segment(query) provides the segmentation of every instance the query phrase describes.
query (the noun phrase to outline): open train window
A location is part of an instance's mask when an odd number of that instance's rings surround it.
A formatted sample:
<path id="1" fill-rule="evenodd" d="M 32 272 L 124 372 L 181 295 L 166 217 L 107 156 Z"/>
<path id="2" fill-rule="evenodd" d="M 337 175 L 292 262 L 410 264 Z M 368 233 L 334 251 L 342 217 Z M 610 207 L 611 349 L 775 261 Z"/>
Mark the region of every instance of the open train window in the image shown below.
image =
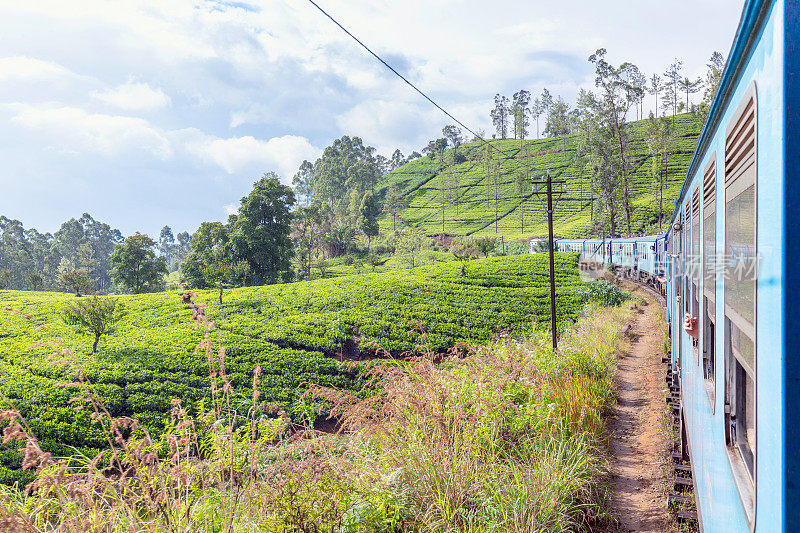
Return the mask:
<path id="1" fill-rule="evenodd" d="M 704 172 L 703 189 L 703 281 L 702 308 L 703 336 L 702 359 L 703 375 L 712 412 L 714 412 L 716 392 L 715 385 L 715 369 L 716 365 L 715 352 L 715 340 L 716 322 L 715 311 L 716 289 L 716 181 L 717 177 L 716 166 L 716 152 L 711 157 L 711 161 Z"/>
<path id="2" fill-rule="evenodd" d="M 749 520 L 752 524 L 755 516 L 755 492 L 757 453 L 756 442 L 756 394 L 757 365 L 756 342 L 757 229 L 756 208 L 757 173 L 757 121 L 755 85 L 751 85 L 726 131 L 725 170 L 725 242 L 726 273 L 724 283 L 725 320 L 724 341 L 726 367 L 725 372 L 725 389 L 726 435 L 728 454 L 741 499 Z"/>

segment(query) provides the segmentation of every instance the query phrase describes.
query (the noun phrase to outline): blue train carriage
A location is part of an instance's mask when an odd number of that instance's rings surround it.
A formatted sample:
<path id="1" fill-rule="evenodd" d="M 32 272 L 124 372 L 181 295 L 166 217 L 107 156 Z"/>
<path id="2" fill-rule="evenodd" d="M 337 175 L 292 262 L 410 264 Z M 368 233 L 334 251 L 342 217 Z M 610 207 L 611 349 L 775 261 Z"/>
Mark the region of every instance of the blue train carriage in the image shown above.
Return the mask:
<path id="1" fill-rule="evenodd" d="M 800 342 L 792 338 L 790 324 L 800 324 L 800 305 L 786 305 L 785 296 L 798 297 L 800 290 L 800 188 L 795 177 L 800 171 L 800 42 L 800 3 L 796 0 L 747 0 L 717 95 L 687 173 L 666 238 L 667 293 L 671 319 L 672 364 L 680 379 L 684 453 L 691 460 L 694 495 L 702 530 L 714 532 L 800 532 Z"/>

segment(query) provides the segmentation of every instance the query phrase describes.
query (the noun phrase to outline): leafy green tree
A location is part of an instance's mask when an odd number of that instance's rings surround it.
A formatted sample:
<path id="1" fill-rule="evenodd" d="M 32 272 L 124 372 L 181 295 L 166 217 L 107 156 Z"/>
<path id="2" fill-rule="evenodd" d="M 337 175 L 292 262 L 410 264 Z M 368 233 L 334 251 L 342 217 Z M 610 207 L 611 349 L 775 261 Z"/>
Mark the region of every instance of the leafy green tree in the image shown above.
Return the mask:
<path id="1" fill-rule="evenodd" d="M 664 74 L 665 83 L 664 88 L 664 94 L 662 97 L 662 107 L 666 110 L 671 109 L 674 118 L 678 110 L 678 104 L 680 97 L 680 89 L 679 84 L 681 80 L 681 70 L 683 62 L 676 58 L 672 64 L 670 64 Z"/>
<path id="2" fill-rule="evenodd" d="M 664 88 L 664 83 L 660 75 L 654 73 L 650 79 L 650 85 L 647 89 L 648 93 L 655 96 L 655 101 L 653 111 L 654 115 L 658 116 L 658 107 L 659 95 L 660 91 Z"/>
<path id="3" fill-rule="evenodd" d="M 0 272 L 0 289 L 6 289 L 9 285 L 11 281 L 13 274 L 10 269 L 2 269 Z"/>
<path id="4" fill-rule="evenodd" d="M 393 224 L 393 231 L 396 231 L 396 224 L 397 216 L 404 207 L 404 202 L 402 197 L 396 184 L 392 183 L 387 190 L 386 197 L 385 195 L 384 209 L 392 216 Z"/>
<path id="5" fill-rule="evenodd" d="M 538 139 L 540 135 L 539 128 L 539 119 L 543 112 L 543 108 L 541 100 L 537 96 L 532 103 L 529 111 L 531 116 L 536 123 L 537 132 L 536 133 Z"/>
<path id="6" fill-rule="evenodd" d="M 295 202 L 295 196 L 291 188 L 281 184 L 275 173 L 268 173 L 254 184 L 253 191 L 246 197 L 242 198 L 238 216 L 232 226 L 230 232 L 234 258 L 246 260 L 250 264 L 252 279 L 255 284 L 264 284 L 288 281 L 292 278 L 291 262 L 293 255 L 293 249 L 290 237 L 292 216 L 291 209 Z"/>
<path id="7" fill-rule="evenodd" d="M 353 229 L 349 226 L 345 224 L 336 224 L 323 236 L 322 240 L 323 244 L 327 247 L 329 255 L 333 258 L 338 257 L 347 253 L 352 249 L 355 235 Z"/>
<path id="8" fill-rule="evenodd" d="M 231 252 L 230 247 L 230 227 L 219 222 L 203 222 L 192 236 L 186 240 L 189 244 L 189 252 L 181 266 L 181 274 L 191 287 L 198 288 L 207 288 L 203 272 L 203 268 L 214 260 L 215 256 Z"/>
<path id="9" fill-rule="evenodd" d="M 568 104 L 559 96 L 549 107 L 544 134 L 551 137 L 558 137 L 570 134 L 570 109 Z"/>
<path id="10" fill-rule="evenodd" d="M 700 111 L 703 121 L 707 120 L 711 105 L 716 96 L 721 79 L 725 64 L 724 56 L 719 51 L 713 52 L 707 65 L 708 68 L 705 83 L 705 88 L 702 101 L 700 105 Z"/>
<path id="11" fill-rule="evenodd" d="M 690 94 L 698 93 L 702 87 L 702 81 L 699 77 L 693 81 L 688 78 L 689 77 L 685 77 L 678 81 L 678 87 L 681 92 L 685 93 L 686 97 L 686 109 L 688 110 L 690 106 L 689 102 L 689 98 Z"/>
<path id="12" fill-rule="evenodd" d="M 293 221 L 293 230 L 291 236 L 295 244 L 297 250 L 295 256 L 299 263 L 300 271 L 298 278 L 302 279 L 311 279 L 311 273 L 312 265 L 323 236 L 324 234 L 322 209 L 318 206 L 311 206 L 297 209 L 294 214 Z"/>
<path id="13" fill-rule="evenodd" d="M 175 242 L 175 238 L 171 228 L 166 224 L 160 231 L 158 246 L 159 252 L 165 259 L 170 272 L 177 270 L 177 265 L 175 259 L 175 250 L 176 246 Z"/>
<path id="14" fill-rule="evenodd" d="M 113 333 L 115 323 L 120 319 L 123 314 L 122 305 L 118 304 L 116 299 L 95 297 L 80 300 L 64 308 L 61 312 L 62 319 L 66 324 L 77 326 L 80 331 L 88 331 L 94 335 L 94 340 L 92 346 L 92 354 L 96 353 L 99 341 L 102 335 Z"/>
<path id="15" fill-rule="evenodd" d="M 410 227 L 406 227 L 396 234 L 395 239 L 395 254 L 410 267 L 417 267 L 420 263 L 421 253 L 425 244 L 426 238 L 425 234 L 419 229 Z"/>
<path id="16" fill-rule="evenodd" d="M 502 96 L 499 93 L 495 95 L 494 100 L 495 106 L 490 113 L 490 117 L 498 135 L 501 139 L 507 138 L 510 109 L 509 108 L 509 98 Z"/>
<path id="17" fill-rule="evenodd" d="M 487 257 L 495 248 L 497 244 L 497 238 L 489 236 L 484 236 L 474 239 L 474 247 L 477 252 L 485 257 Z"/>
<path id="18" fill-rule="evenodd" d="M 514 122 L 514 137 L 524 141 L 527 134 L 527 130 L 529 125 L 529 118 L 530 110 L 528 106 L 530 103 L 530 92 L 526 90 L 519 90 L 512 97 L 512 102 L 510 112 Z"/>
<path id="19" fill-rule="evenodd" d="M 379 234 L 379 227 L 377 219 L 381 212 L 381 208 L 376 198 L 371 192 L 367 192 L 363 197 L 360 210 L 360 227 L 363 233 L 367 236 L 369 245 L 371 246 L 371 239 Z"/>
<path id="20" fill-rule="evenodd" d="M 92 285 L 92 280 L 83 270 L 75 270 L 74 271 L 66 272 L 61 275 L 61 280 L 64 285 L 68 287 L 76 293 L 76 296 L 81 296 L 81 294 L 89 291 Z"/>
<path id="21" fill-rule="evenodd" d="M 455 152 L 458 153 L 458 148 L 463 142 L 463 138 L 462 134 L 461 129 L 453 125 L 446 125 L 442 130 L 443 137 L 447 139 L 453 147 Z"/>
<path id="22" fill-rule="evenodd" d="M 398 148 L 393 153 L 390 159 L 391 169 L 394 170 L 405 164 L 406 161 L 402 153 Z"/>
<path id="23" fill-rule="evenodd" d="M 301 164 L 298 171 L 293 177 L 292 182 L 296 196 L 301 204 L 305 206 L 309 206 L 313 203 L 314 195 L 314 165 L 305 159 Z"/>
<path id="24" fill-rule="evenodd" d="M 616 160 L 618 170 L 621 174 L 623 201 L 628 235 L 632 232 L 631 221 L 633 206 L 631 202 L 629 158 L 630 146 L 626 119 L 629 109 L 640 99 L 643 89 L 639 86 L 631 84 L 629 71 L 634 70 L 639 71 L 630 63 L 624 63 L 618 67 L 613 66 L 605 60 L 607 50 L 599 49 L 589 57 L 589 61 L 595 65 L 596 71 L 595 83 L 601 92 L 596 115 L 603 125 L 600 132 L 607 134 L 603 138 L 612 146 L 613 150 L 608 150 Z"/>
<path id="25" fill-rule="evenodd" d="M 38 291 L 42 287 L 43 283 L 42 275 L 36 272 L 31 272 L 28 277 L 28 282 L 33 291 Z"/>
<path id="26" fill-rule="evenodd" d="M 667 172 L 666 165 L 667 157 L 674 144 L 675 140 L 671 122 L 665 117 L 661 117 L 657 118 L 651 113 L 646 126 L 645 133 L 647 143 L 651 158 L 650 174 L 658 190 L 659 201 L 658 218 L 660 224 L 664 216 L 663 205 L 663 192 L 666 184 Z"/>
<path id="27" fill-rule="evenodd" d="M 222 305 L 223 292 L 225 288 L 229 288 L 246 284 L 246 278 L 250 271 L 249 263 L 245 260 L 233 261 L 229 258 L 222 257 L 218 257 L 209 264 L 204 266 L 203 273 L 206 284 L 219 290 L 219 304 Z"/>
<path id="28" fill-rule="evenodd" d="M 162 257 L 157 257 L 154 249 L 156 245 L 155 241 L 147 235 L 138 233 L 126 238 L 123 244 L 117 246 L 111 256 L 112 272 L 112 280 L 125 290 L 137 294 L 158 290 L 163 286 L 163 277 L 168 274 L 166 260 Z"/>

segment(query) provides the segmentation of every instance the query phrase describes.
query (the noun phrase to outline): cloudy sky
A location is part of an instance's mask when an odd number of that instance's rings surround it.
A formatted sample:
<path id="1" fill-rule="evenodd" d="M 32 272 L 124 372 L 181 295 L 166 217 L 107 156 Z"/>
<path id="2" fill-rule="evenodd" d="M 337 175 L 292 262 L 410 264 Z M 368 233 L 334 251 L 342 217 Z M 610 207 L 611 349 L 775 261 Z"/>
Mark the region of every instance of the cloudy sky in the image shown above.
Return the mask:
<path id="1" fill-rule="evenodd" d="M 439 135 L 447 119 L 371 58 L 305 0 L 158 0 L 126 1 L 0 0 L 0 213 L 43 231 L 55 231 L 62 221 L 87 212 L 128 234 L 138 231 L 156 235 L 163 225 L 192 232 L 203 220 L 223 220 L 264 172 L 275 170 L 287 184 L 303 159 L 314 160 L 336 137 L 355 134 L 387 156 L 397 147 L 407 153 Z M 662 72 L 675 56 L 683 60 L 687 76 L 702 75 L 712 50 L 728 54 L 744 0 L 515 0 L 317 0 L 322 7 L 472 129 L 491 130 L 488 115 L 494 93 L 511 94 L 522 87 L 538 94 L 544 87 L 572 102 L 579 87 L 592 88 L 594 75 L 586 59 L 598 47 L 608 48 L 611 62 L 634 61 L 645 73 Z"/>

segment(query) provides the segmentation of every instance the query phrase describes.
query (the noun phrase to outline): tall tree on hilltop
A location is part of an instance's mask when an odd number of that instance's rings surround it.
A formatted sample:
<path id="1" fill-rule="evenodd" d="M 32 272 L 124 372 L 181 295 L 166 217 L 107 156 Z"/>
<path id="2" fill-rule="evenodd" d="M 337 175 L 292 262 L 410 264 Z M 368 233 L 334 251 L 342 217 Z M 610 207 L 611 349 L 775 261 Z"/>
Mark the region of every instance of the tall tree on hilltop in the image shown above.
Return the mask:
<path id="1" fill-rule="evenodd" d="M 168 272 L 165 258 L 156 256 L 154 249 L 157 243 L 147 235 L 137 233 L 126 238 L 123 244 L 117 246 L 111 256 L 112 270 L 112 279 L 124 289 L 135 294 L 159 290 L 163 288 L 163 278 Z"/>
<path id="2" fill-rule="evenodd" d="M 497 94 L 494 98 L 495 108 L 489 113 L 498 136 L 502 139 L 508 138 L 507 137 L 509 110 L 509 101 L 507 97 Z"/>
<path id="3" fill-rule="evenodd" d="M 568 104 L 560 96 L 549 106 L 546 126 L 544 132 L 545 135 L 551 137 L 557 137 L 569 134 L 571 121 L 570 116 L 570 109 Z"/>
<path id="4" fill-rule="evenodd" d="M 717 51 L 713 52 L 707 65 L 707 71 L 705 83 L 705 88 L 702 101 L 700 105 L 700 112 L 704 123 L 707 118 L 710 111 L 710 108 L 717 93 L 719 85 L 725 65 L 725 60 L 723 55 Z"/>
<path id="5" fill-rule="evenodd" d="M 297 173 L 293 176 L 292 183 L 296 196 L 302 205 L 307 206 L 312 205 L 314 197 L 313 193 L 314 189 L 314 165 L 305 159 L 301 164 Z"/>
<path id="6" fill-rule="evenodd" d="M 626 62 L 616 68 L 605 60 L 607 50 L 599 49 L 589 57 L 589 61 L 595 65 L 596 71 L 595 84 L 601 91 L 596 114 L 607 134 L 613 139 L 614 155 L 618 160 L 618 165 L 623 187 L 623 207 L 625 211 L 627 231 L 631 233 L 631 219 L 633 208 L 630 199 L 629 166 L 629 152 L 630 148 L 626 128 L 626 117 L 630 108 L 641 96 L 642 89 L 629 83 L 628 71 L 632 69 L 633 65 Z"/>
<path id="7" fill-rule="evenodd" d="M 391 166 L 392 170 L 397 169 L 405 163 L 405 159 L 402 153 L 398 148 L 393 153 L 390 159 Z"/>
<path id="8" fill-rule="evenodd" d="M 532 101 L 530 109 L 530 114 L 536 123 L 536 134 L 538 139 L 540 135 L 539 128 L 539 119 L 543 112 L 543 108 L 541 100 L 537 97 Z"/>
<path id="9" fill-rule="evenodd" d="M 367 189 L 372 190 L 380 176 L 380 172 L 376 160 L 374 148 L 365 146 L 360 138 L 343 136 L 325 149 L 322 155 L 313 165 L 313 199 L 330 205 L 340 214 L 347 213 L 351 194 L 353 190 L 357 191 L 361 196 Z"/>
<path id="10" fill-rule="evenodd" d="M 453 125 L 446 125 L 442 130 L 443 135 L 450 143 L 454 148 L 456 155 L 458 152 L 458 147 L 462 144 L 463 140 L 461 129 Z"/>
<path id="11" fill-rule="evenodd" d="M 663 201 L 663 192 L 666 184 L 667 172 L 667 159 L 675 140 L 671 121 L 664 117 L 657 118 L 651 113 L 645 129 L 646 140 L 651 156 L 650 175 L 658 191 L 659 202 L 658 217 L 659 225 L 664 218 Z"/>
<path id="12" fill-rule="evenodd" d="M 664 95 L 662 99 L 664 109 L 672 109 L 673 119 L 677 113 L 680 94 L 679 82 L 681 81 L 681 70 L 683 63 L 676 58 L 672 64 L 667 69 L 664 74 L 665 83 L 664 87 L 665 91 Z"/>
<path id="13" fill-rule="evenodd" d="M 643 118 L 642 106 L 647 84 L 647 78 L 636 65 L 631 64 L 630 63 L 624 74 L 626 83 L 632 88 L 632 93 L 635 99 L 634 104 L 636 111 L 636 116 L 637 120 Z"/>
<path id="14" fill-rule="evenodd" d="M 650 79 L 650 85 L 647 89 L 648 93 L 655 96 L 655 101 L 654 105 L 653 112 L 658 117 L 659 101 L 659 95 L 660 91 L 664 88 L 664 83 L 661 77 L 657 74 L 653 74 Z"/>
<path id="15" fill-rule="evenodd" d="M 165 258 L 169 270 L 173 271 L 174 258 L 175 240 L 172 230 L 168 225 L 165 225 L 160 232 L 158 244 L 159 253 Z"/>
<path id="16" fill-rule="evenodd" d="M 702 81 L 699 77 L 693 81 L 687 77 L 683 77 L 678 83 L 678 87 L 681 92 L 685 93 L 686 97 L 686 108 L 687 112 L 690 108 L 689 99 L 690 94 L 696 93 L 700 91 L 702 87 Z"/>
<path id="17" fill-rule="evenodd" d="M 291 264 L 293 249 L 290 237 L 292 215 L 291 210 L 295 203 L 295 196 L 291 188 L 281 184 L 276 173 L 270 172 L 254 183 L 253 190 L 248 196 L 242 198 L 238 216 L 231 228 L 231 243 L 236 260 L 245 260 L 250 264 L 252 282 L 259 284 L 268 284 L 291 280 L 292 275 Z"/>
<path id="18" fill-rule="evenodd" d="M 530 92 L 526 90 L 520 90 L 513 94 L 512 98 L 511 113 L 514 123 L 514 138 L 522 140 L 526 137 L 528 129 L 530 109 L 529 110 L 530 98 Z"/>

